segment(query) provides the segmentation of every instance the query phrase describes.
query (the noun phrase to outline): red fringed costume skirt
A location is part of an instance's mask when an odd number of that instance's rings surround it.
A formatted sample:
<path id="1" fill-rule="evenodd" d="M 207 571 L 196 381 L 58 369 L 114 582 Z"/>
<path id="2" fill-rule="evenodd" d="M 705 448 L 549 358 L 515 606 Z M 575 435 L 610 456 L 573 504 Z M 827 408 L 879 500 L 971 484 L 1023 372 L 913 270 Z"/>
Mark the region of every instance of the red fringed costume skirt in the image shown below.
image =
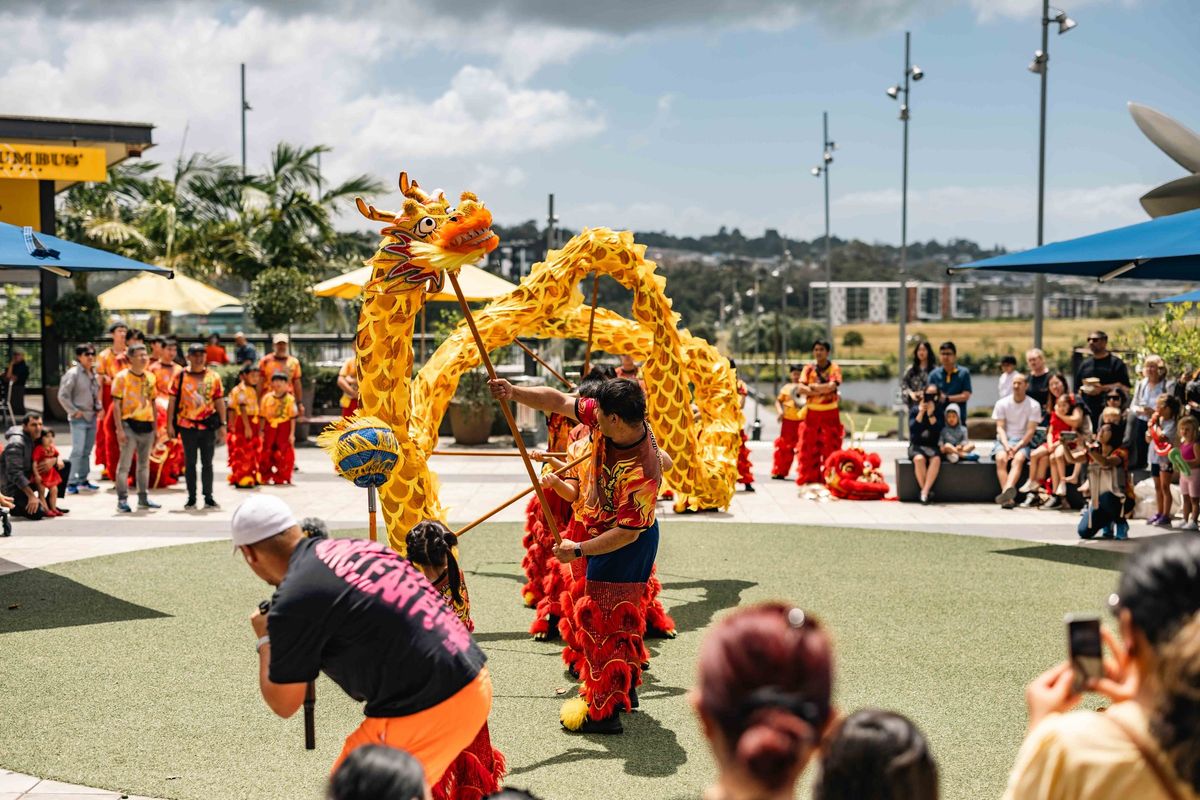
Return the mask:
<path id="1" fill-rule="evenodd" d="M 824 483 L 822 471 L 825 462 L 829 455 L 841 448 L 844 432 L 839 410 L 835 408 L 826 410 L 814 410 L 809 407 L 800 433 L 798 447 L 798 463 L 799 473 L 797 484 Z"/>

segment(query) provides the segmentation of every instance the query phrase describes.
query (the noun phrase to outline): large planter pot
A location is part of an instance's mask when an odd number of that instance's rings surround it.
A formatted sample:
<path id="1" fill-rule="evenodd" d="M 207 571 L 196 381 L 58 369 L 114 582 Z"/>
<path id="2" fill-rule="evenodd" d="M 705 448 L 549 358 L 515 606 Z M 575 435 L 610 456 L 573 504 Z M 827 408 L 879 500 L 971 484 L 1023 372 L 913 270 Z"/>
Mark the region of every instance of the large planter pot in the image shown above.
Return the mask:
<path id="1" fill-rule="evenodd" d="M 487 443 L 494 419 L 494 406 L 489 405 L 479 406 L 451 402 L 449 410 L 451 429 L 456 443 L 463 445 L 478 445 Z"/>

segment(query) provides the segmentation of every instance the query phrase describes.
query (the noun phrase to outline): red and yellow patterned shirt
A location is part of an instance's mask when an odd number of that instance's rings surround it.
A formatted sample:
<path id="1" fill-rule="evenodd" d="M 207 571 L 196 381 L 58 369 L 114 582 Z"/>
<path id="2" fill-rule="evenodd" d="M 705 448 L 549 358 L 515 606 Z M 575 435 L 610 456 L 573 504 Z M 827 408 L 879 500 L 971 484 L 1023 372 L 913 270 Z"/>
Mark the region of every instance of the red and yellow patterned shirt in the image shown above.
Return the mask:
<path id="1" fill-rule="evenodd" d="M 156 379 L 152 373 L 145 371 L 139 376 L 127 368 L 117 373 L 113 381 L 112 396 L 121 419 L 149 422 L 155 421 L 154 401 L 156 394 Z"/>
<path id="2" fill-rule="evenodd" d="M 806 385 L 822 384 L 831 382 L 839 386 L 842 382 L 842 375 L 839 366 L 830 360 L 823 369 L 819 369 L 815 362 L 807 364 L 802 371 L 800 383 Z M 838 408 L 839 396 L 836 387 L 834 393 L 823 395 L 808 395 L 806 404 L 808 409 L 814 411 L 834 410 Z"/>
<path id="3" fill-rule="evenodd" d="M 259 407 L 262 418 L 274 428 L 293 419 L 298 415 L 296 401 L 292 394 L 286 393 L 281 397 L 269 392 L 261 398 Z"/>
<path id="4" fill-rule="evenodd" d="M 112 348 L 109 347 L 102 350 L 97 357 L 96 366 L 96 372 L 98 376 L 106 376 L 111 382 L 122 369 L 127 368 L 129 363 L 126 353 L 116 354 Z"/>
<path id="5" fill-rule="evenodd" d="M 581 424 L 591 430 L 590 444 L 593 448 L 592 457 L 580 463 L 568 477 L 578 479 L 580 495 L 576 505 L 576 514 L 595 535 L 617 526 L 638 531 L 646 529 L 655 524 L 655 507 L 662 478 L 657 445 L 647 425 L 639 442 L 627 447 L 617 447 L 600 432 L 598 425 L 599 405 L 594 398 L 580 398 L 576 403 L 576 414 Z M 585 437 L 571 444 L 569 460 L 577 458 L 590 443 Z"/>
<path id="6" fill-rule="evenodd" d="M 281 372 L 288 377 L 288 392 L 292 393 L 294 389 L 293 381 L 302 377 L 300 362 L 293 356 L 289 355 L 282 359 L 277 358 L 274 354 L 269 354 L 260 359 L 259 368 L 262 374 L 262 396 L 271 393 L 271 380 L 274 375 Z"/>
<path id="7" fill-rule="evenodd" d="M 173 393 L 179 375 L 184 368 L 173 362 L 164 362 L 156 360 L 148 364 L 146 370 L 155 375 L 158 398 L 169 398 Z"/>
<path id="8" fill-rule="evenodd" d="M 211 417 L 217 413 L 215 404 L 224 394 L 220 378 L 214 371 L 206 369 L 198 373 L 190 371 L 184 372 L 178 385 L 177 416 L 177 425 L 182 428 L 198 427 L 198 423 Z M 176 394 L 176 386 L 171 386 L 171 394 Z"/>
<path id="9" fill-rule="evenodd" d="M 236 415 L 249 417 L 253 421 L 258 421 L 260 402 L 255 387 L 240 382 L 229 392 L 228 401 L 229 411 Z"/>

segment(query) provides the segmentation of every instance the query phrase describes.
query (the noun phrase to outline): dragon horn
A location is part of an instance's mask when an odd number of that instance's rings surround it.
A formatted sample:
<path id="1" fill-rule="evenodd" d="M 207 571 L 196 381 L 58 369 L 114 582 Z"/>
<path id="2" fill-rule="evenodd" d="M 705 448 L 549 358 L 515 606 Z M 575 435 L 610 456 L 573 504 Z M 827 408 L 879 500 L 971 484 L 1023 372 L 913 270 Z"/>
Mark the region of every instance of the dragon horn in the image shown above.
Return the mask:
<path id="1" fill-rule="evenodd" d="M 406 172 L 402 171 L 399 176 L 399 188 L 404 196 L 417 201 L 423 205 L 427 204 L 430 199 L 428 195 L 420 189 L 417 181 L 410 181 Z"/>
<path id="2" fill-rule="evenodd" d="M 372 205 L 368 204 L 360 197 L 356 197 L 355 200 L 358 210 L 363 216 L 374 221 L 385 222 L 393 222 L 395 215 L 385 211 L 381 211 Z"/>
<path id="3" fill-rule="evenodd" d="M 850 439 L 852 445 L 855 441 L 856 431 L 855 425 L 853 417 L 850 414 L 844 413 L 840 416 L 842 416 L 848 421 L 851 432 Z"/>

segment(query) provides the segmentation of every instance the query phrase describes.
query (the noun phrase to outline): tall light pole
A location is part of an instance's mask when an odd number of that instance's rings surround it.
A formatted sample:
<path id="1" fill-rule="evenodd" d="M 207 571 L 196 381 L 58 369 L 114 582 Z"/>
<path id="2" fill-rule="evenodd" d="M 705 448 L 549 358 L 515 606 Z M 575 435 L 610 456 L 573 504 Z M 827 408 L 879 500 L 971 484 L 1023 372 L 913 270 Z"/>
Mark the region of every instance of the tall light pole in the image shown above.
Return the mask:
<path id="1" fill-rule="evenodd" d="M 919 81 L 924 77 L 924 73 L 918 66 L 911 64 L 910 48 L 911 33 L 906 31 L 903 83 L 891 86 L 887 90 L 887 95 L 894 100 L 902 98 L 899 118 L 902 122 L 903 130 L 902 159 L 902 202 L 901 225 L 901 251 L 899 269 L 899 303 L 898 370 L 902 370 L 907 356 L 907 338 L 906 327 L 909 314 L 907 288 L 907 197 L 908 175 L 908 123 L 910 115 L 910 105 L 909 101 L 910 81 Z M 900 409 L 898 433 L 903 433 L 905 412 Z"/>
<path id="2" fill-rule="evenodd" d="M 1077 23 L 1059 8 L 1055 17 L 1051 18 L 1049 0 L 1043 0 L 1041 49 L 1036 51 L 1032 62 L 1027 69 L 1040 76 L 1039 168 L 1038 175 L 1037 246 L 1043 245 L 1044 213 L 1046 122 L 1048 64 L 1048 26 L 1053 22 L 1058 24 L 1060 35 L 1076 27 Z M 1041 348 L 1043 343 L 1045 275 L 1040 273 L 1035 276 L 1033 342 L 1035 348 Z"/>
<path id="3" fill-rule="evenodd" d="M 247 173 L 247 147 L 246 124 L 246 112 L 252 109 L 246 98 L 246 64 L 241 62 L 240 69 L 241 97 L 240 111 L 241 115 L 241 170 L 243 179 Z"/>
<path id="4" fill-rule="evenodd" d="M 812 168 L 811 173 L 816 177 L 824 177 L 824 200 L 825 246 L 826 300 L 826 323 L 827 335 L 832 341 L 833 335 L 831 244 L 830 231 L 829 171 L 833 160 L 833 152 L 836 148 L 835 142 L 830 141 L 828 131 L 828 112 L 823 112 L 823 144 L 822 165 Z"/>
<path id="5" fill-rule="evenodd" d="M 550 250 L 554 247 L 556 234 L 556 224 L 559 218 L 555 215 L 554 208 L 554 193 L 548 194 L 548 212 L 546 236 L 546 254 L 548 259 Z"/>

